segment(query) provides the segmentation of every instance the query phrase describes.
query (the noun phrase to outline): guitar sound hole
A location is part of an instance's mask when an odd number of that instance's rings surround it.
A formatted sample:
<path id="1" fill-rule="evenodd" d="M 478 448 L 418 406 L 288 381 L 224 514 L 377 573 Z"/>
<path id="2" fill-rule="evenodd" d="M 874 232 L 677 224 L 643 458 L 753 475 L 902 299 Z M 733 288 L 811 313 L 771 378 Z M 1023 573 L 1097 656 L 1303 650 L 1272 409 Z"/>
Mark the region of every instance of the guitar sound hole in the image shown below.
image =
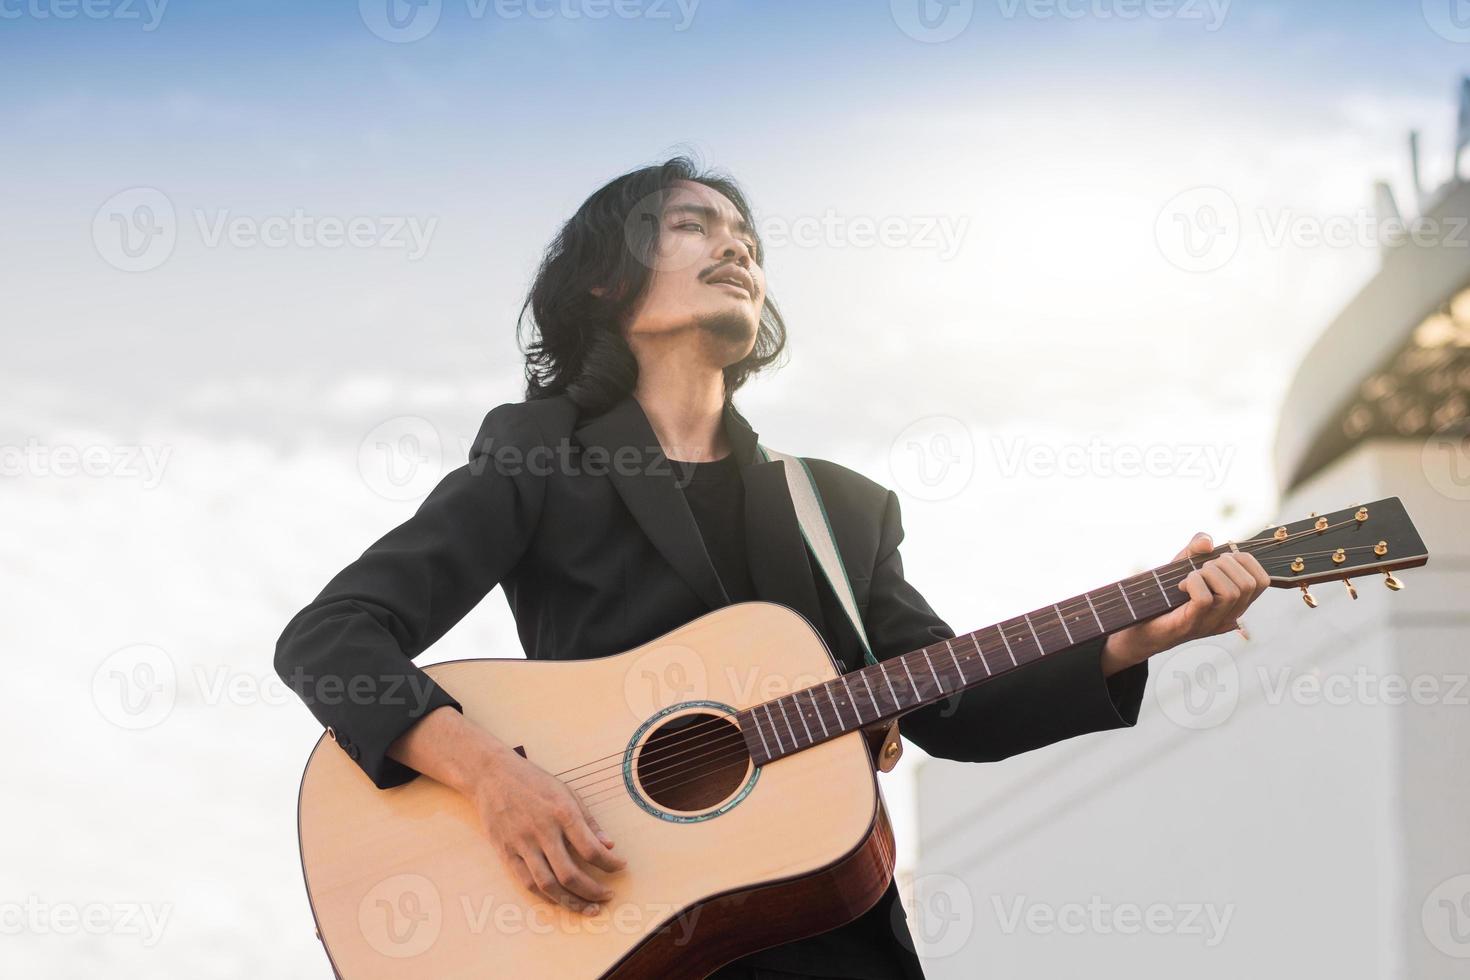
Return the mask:
<path id="1" fill-rule="evenodd" d="M 701 712 L 681 715 L 655 728 L 636 755 L 635 778 L 646 797 L 664 809 L 689 812 L 713 808 L 739 790 L 747 775 L 750 761 L 739 727 L 724 716 Z"/>

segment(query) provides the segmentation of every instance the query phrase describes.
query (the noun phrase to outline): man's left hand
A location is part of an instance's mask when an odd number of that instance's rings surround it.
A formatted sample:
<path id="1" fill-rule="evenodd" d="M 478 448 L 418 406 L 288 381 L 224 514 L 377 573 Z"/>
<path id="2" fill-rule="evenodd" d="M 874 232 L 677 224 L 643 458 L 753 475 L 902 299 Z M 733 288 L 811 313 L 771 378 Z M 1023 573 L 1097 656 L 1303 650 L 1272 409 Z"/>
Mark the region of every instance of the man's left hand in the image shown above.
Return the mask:
<path id="1" fill-rule="evenodd" d="M 1239 628 L 1239 618 L 1269 585 L 1269 577 L 1255 557 L 1247 552 L 1227 552 L 1206 562 L 1182 581 L 1177 587 L 1188 595 L 1188 601 L 1155 618 L 1123 630 L 1108 637 L 1102 655 L 1104 675 L 1108 676 L 1182 643 Z M 1210 554 L 1214 546 L 1209 535 L 1200 532 L 1173 560 L 1178 561 L 1189 555 Z"/>

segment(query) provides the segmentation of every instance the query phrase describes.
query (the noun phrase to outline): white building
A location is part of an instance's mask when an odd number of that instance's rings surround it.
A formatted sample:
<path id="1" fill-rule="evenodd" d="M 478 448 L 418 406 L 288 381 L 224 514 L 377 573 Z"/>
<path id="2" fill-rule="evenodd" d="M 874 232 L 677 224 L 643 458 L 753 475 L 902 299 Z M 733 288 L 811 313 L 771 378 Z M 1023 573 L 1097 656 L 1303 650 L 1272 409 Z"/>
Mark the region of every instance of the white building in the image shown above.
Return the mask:
<path id="1" fill-rule="evenodd" d="M 1381 269 L 1328 328 L 1299 369 L 1282 410 L 1275 457 L 1281 480 L 1280 520 L 1292 520 L 1389 496 L 1401 496 L 1432 554 L 1428 567 L 1401 573 L 1406 591 L 1390 592 L 1379 575 L 1359 580 L 1356 602 L 1339 583 L 1316 586 L 1317 610 L 1286 594 L 1265 596 L 1247 616 L 1252 638 L 1222 637 L 1156 657 L 1137 729 L 1085 737 L 979 770 L 939 760 L 924 762 L 918 777 L 920 854 L 910 908 L 931 978 L 1065 978 L 1081 976 L 1239 980 L 1243 976 L 1434 980 L 1470 977 L 1470 495 L 1470 231 L 1470 185 L 1455 183 L 1437 192 L 1422 213 L 1461 237 L 1385 248 Z"/>

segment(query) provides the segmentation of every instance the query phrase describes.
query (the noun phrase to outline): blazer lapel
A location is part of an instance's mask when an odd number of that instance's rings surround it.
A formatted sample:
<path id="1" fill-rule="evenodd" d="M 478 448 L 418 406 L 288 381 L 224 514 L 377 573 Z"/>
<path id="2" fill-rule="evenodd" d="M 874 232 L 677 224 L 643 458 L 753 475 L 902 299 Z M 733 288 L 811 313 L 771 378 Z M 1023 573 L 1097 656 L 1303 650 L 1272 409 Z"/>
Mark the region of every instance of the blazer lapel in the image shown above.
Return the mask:
<path id="1" fill-rule="evenodd" d="M 675 478 L 677 463 L 669 462 L 639 403 L 630 395 L 614 407 L 574 429 L 573 436 L 587 450 L 596 450 L 600 458 L 592 459 L 584 451 L 584 468 L 606 472 L 631 514 L 652 543 L 703 602 L 713 609 L 730 603 L 706 551 L 695 520 Z"/>
<path id="2" fill-rule="evenodd" d="M 584 450 L 597 450 L 599 457 L 595 462 L 584 455 L 584 467 L 605 470 L 634 519 L 659 552 L 711 610 L 730 603 L 707 552 L 697 524 L 680 488 L 687 476 L 678 461 L 669 461 L 637 399 L 629 395 L 608 411 L 579 425 L 572 434 Z M 789 494 L 782 461 L 763 462 L 758 451 L 758 434 L 730 403 L 724 413 L 725 430 L 741 468 L 744 489 L 747 558 L 753 584 L 762 599 L 783 604 L 801 613 L 820 633 L 825 626 L 807 550 Z"/>

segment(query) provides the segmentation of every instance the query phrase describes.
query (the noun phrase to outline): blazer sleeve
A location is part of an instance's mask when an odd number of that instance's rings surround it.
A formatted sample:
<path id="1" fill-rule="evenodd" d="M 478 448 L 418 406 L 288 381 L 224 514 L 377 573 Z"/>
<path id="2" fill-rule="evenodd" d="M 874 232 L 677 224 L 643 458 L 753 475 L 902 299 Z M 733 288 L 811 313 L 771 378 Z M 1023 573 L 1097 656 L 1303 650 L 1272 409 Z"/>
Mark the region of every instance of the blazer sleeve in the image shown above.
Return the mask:
<path id="1" fill-rule="evenodd" d="M 330 580 L 320 594 L 289 621 L 277 642 L 273 664 L 284 682 L 296 692 L 340 747 L 382 789 L 410 781 L 418 773 L 386 755 L 393 742 L 430 712 L 444 706 L 463 708 L 412 661 L 468 613 L 514 566 L 528 546 L 542 507 L 544 481 L 526 461 L 528 447 L 540 443 L 534 421 L 508 403 L 491 410 L 483 423 L 469 462 L 444 476 L 409 519 L 388 532 Z"/>
<path id="2" fill-rule="evenodd" d="M 899 727 L 904 735 L 931 755 L 959 761 L 981 762 L 996 761 L 1089 732 L 1133 726 L 1137 721 L 1148 670 L 1147 661 L 1104 678 L 1100 659 L 1105 638 L 1100 636 L 963 691 L 952 698 L 904 716 Z M 875 657 L 884 660 L 955 636 L 954 632 L 931 608 L 924 598 L 905 578 L 898 546 L 904 537 L 897 494 L 889 490 L 864 622 Z"/>

